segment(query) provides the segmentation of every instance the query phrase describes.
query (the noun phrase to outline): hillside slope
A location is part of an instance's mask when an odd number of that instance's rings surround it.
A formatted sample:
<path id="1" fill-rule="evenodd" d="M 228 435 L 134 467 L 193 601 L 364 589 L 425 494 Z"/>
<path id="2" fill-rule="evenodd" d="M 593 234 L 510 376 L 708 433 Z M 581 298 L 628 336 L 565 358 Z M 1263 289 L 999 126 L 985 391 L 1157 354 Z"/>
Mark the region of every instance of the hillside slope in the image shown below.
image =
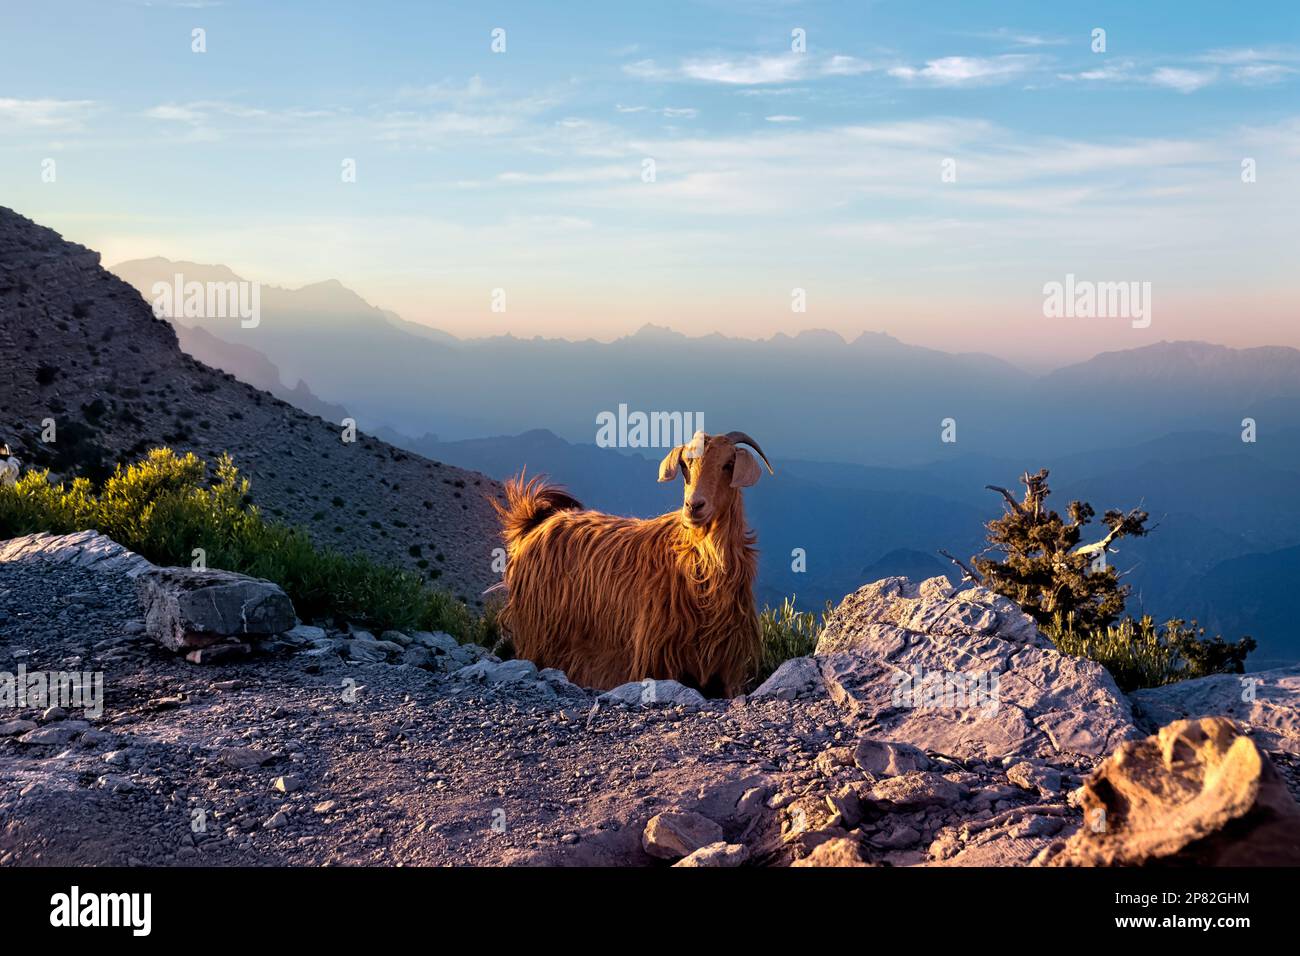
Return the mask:
<path id="1" fill-rule="evenodd" d="M 58 473 L 99 475 L 161 443 L 211 459 L 227 450 L 252 482 L 252 496 L 268 515 L 307 529 L 317 542 L 417 568 L 472 602 L 494 579 L 490 566 L 496 523 L 487 498 L 499 493 L 499 486 L 483 475 L 433 462 L 364 435 L 345 445 L 337 425 L 314 417 L 183 353 L 170 323 L 157 319 L 136 290 L 101 267 L 99 255 L 0 206 L 0 441 L 9 441 L 25 464 L 47 465 Z M 45 420 L 56 425 L 55 442 L 41 441 Z"/>

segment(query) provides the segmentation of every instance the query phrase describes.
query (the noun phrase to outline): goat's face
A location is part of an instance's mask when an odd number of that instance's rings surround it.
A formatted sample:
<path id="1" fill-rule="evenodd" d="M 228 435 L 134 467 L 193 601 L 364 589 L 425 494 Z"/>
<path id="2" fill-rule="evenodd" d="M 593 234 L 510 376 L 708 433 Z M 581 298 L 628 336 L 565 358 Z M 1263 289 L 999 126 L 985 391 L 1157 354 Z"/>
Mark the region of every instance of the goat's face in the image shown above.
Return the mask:
<path id="1" fill-rule="evenodd" d="M 750 453 L 739 445 L 743 443 L 751 445 L 767 465 L 767 459 L 755 442 L 739 432 L 710 436 L 698 431 L 690 444 L 678 446 L 668 453 L 660 464 L 659 482 L 672 481 L 680 471 L 684 481 L 682 517 L 690 525 L 700 527 L 709 525 L 715 517 L 726 512 L 742 489 L 757 483 L 761 472 L 759 464 Z"/>

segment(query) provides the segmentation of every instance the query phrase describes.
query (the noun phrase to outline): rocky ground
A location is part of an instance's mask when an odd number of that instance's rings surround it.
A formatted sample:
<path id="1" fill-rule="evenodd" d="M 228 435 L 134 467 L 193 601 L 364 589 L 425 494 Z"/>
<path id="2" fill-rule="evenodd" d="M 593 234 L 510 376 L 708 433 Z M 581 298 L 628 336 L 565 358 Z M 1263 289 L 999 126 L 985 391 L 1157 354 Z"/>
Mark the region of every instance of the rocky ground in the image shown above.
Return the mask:
<path id="1" fill-rule="evenodd" d="M 1059 706 L 1079 708 L 1062 687 L 1007 689 L 1004 716 L 938 724 L 944 747 L 927 746 L 918 715 L 879 708 L 863 688 L 865 651 L 853 636 L 898 643 L 881 620 L 920 613 L 930 649 L 965 645 L 967 653 L 998 656 L 1017 625 L 995 608 L 942 597 L 909 605 L 907 594 L 876 592 L 830 636 L 836 652 L 797 662 L 749 699 L 707 701 L 671 682 L 653 682 L 601 696 L 520 661 L 498 662 L 480 649 L 458 647 L 440 635 L 328 633 L 301 626 L 258 644 L 255 654 L 194 665 L 150 636 L 137 595 L 138 559 L 98 552 L 84 539 L 0 550 L 0 671 L 103 671 L 103 715 L 28 706 L 0 711 L 0 865 L 301 865 L 667 864 L 686 856 L 688 865 L 818 863 L 906 865 L 1025 864 L 1043 856 L 1080 827 L 1079 786 L 1118 741 L 1142 738 L 1117 692 L 1093 742 L 1060 732 Z M 1060 669 L 1053 652 L 1023 646 L 1021 674 L 1042 676 Z M 1282 747 L 1268 753 L 1292 793 L 1300 792 L 1295 756 Z"/>

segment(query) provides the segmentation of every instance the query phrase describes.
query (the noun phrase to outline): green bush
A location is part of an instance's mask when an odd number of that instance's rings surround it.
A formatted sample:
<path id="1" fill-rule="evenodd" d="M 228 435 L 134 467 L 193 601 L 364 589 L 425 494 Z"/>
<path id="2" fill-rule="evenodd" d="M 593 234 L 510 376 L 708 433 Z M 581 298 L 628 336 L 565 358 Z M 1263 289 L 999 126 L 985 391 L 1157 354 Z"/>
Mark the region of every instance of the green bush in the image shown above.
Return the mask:
<path id="1" fill-rule="evenodd" d="M 1244 660 L 1257 644 L 1250 636 L 1231 644 L 1218 636 L 1206 640 L 1205 629 L 1177 618 L 1157 626 L 1149 615 L 1135 621 L 1129 616 L 1108 627 L 1076 630 L 1073 616 L 1058 615 L 1043 629 L 1062 653 L 1088 658 L 1104 665 L 1123 691 L 1158 686 L 1217 673 L 1244 673 Z"/>
<path id="2" fill-rule="evenodd" d="M 827 603 L 825 612 L 819 617 L 815 612 L 801 612 L 796 609 L 793 597 L 784 599 L 779 608 L 765 607 L 760 615 L 761 645 L 760 665 L 756 685 L 765 680 L 786 660 L 812 654 L 832 605 Z"/>
<path id="3" fill-rule="evenodd" d="M 179 457 L 169 448 L 156 448 L 142 460 L 125 468 L 120 465 L 98 490 L 90 480 L 81 477 L 67 484 L 50 484 L 47 470 L 31 469 L 11 487 L 0 487 L 0 538 L 45 531 L 63 533 L 94 529 L 159 565 L 190 565 L 196 549 L 204 549 L 206 565 L 269 579 L 284 588 L 303 621 L 357 622 L 373 629 L 443 630 L 460 639 L 490 646 L 496 639 L 495 611 L 479 616 L 447 592 L 433 588 L 409 570 L 315 546 L 303 531 L 265 520 L 249 498 L 249 484 L 227 454 L 219 459 L 210 480 L 206 463 L 191 453 Z"/>

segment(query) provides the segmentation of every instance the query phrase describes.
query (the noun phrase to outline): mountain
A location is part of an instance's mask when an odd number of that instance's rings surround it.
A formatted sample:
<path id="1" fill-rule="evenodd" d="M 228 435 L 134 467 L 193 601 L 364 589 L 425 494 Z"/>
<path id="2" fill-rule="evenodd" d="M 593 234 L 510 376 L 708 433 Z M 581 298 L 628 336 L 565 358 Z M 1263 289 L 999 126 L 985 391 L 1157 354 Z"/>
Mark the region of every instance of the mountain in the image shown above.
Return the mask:
<path id="1" fill-rule="evenodd" d="M 180 347 L 187 354 L 212 367 L 228 373 L 241 381 L 267 392 L 295 407 L 331 422 L 340 422 L 349 414 L 344 407 L 326 402 L 316 397 L 308 385 L 300 380 L 294 388 L 286 387 L 277 368 L 262 354 L 249 347 L 232 344 L 219 339 L 201 327 L 191 327 L 178 322 L 174 324 Z"/>
<path id="2" fill-rule="evenodd" d="M 1295 639 L 1296 618 L 1292 588 L 1300 577 L 1300 545 L 1274 551 L 1243 554 L 1214 564 L 1206 571 L 1187 580 L 1180 601 L 1188 617 L 1214 632 L 1236 635 L 1249 634 L 1257 639 L 1259 647 L 1250 660 L 1253 669 L 1294 662 L 1296 655 Z"/>
<path id="3" fill-rule="evenodd" d="M 1081 433 L 1088 445 L 1110 446 L 1155 438 L 1150 424 L 1159 423 L 1159 432 L 1206 429 L 1240 440 L 1243 418 L 1254 418 L 1262 432 L 1300 426 L 1300 351 L 1287 347 L 1233 348 L 1201 342 L 1164 342 L 1120 352 L 1110 352 L 1052 372 L 1034 382 L 1027 398 L 1035 405 L 1038 417 L 1070 424 L 1084 412 L 1103 425 L 1104 440 L 1088 432 Z M 1079 446 L 1080 435 L 1064 427 L 1044 436 L 1046 447 L 1062 452 Z"/>
<path id="4" fill-rule="evenodd" d="M 946 576 L 955 584 L 960 580 L 961 574 L 953 565 L 945 563 L 933 555 L 904 548 L 890 551 L 860 571 L 859 576 L 865 581 L 875 581 L 890 577 L 906 577 L 913 581 L 918 582 L 937 576 Z"/>
<path id="5" fill-rule="evenodd" d="M 370 429 L 384 425 L 411 436 L 433 431 L 449 441 L 546 427 L 575 444 L 594 441 L 596 415 L 625 403 L 630 409 L 699 412 L 715 430 L 764 428 L 760 440 L 789 455 L 847 460 L 922 460 L 945 449 L 939 442 L 940 421 L 973 402 L 990 411 L 966 423 L 963 441 L 1006 441 L 1001 424 L 1029 377 L 1012 365 L 987 355 L 956 355 L 910 345 L 882 333 L 865 334 L 849 342 L 833 332 L 810 331 L 758 340 L 709 335 L 692 337 L 654 325 L 609 342 L 499 336 L 464 340 L 399 319 L 368 304 L 338 283 L 324 282 L 297 290 L 263 287 L 261 324 L 245 329 L 236 318 L 195 320 L 217 338 L 259 349 L 291 381 L 302 378 L 324 399 L 344 404 Z M 226 268 L 154 259 L 121 263 L 114 270 L 148 296 L 155 282 L 231 280 Z M 933 383 L 929 390 L 914 392 L 916 382 Z"/>
<path id="6" fill-rule="evenodd" d="M 247 329 L 234 319 L 175 320 L 203 326 L 213 337 L 260 350 L 288 381 L 304 380 L 326 401 L 344 405 L 368 428 L 459 440 L 545 428 L 575 445 L 595 441 L 597 414 L 618 409 L 701 413 L 708 429 L 747 429 L 773 451 L 789 458 L 885 467 L 916 466 L 968 456 L 1041 458 L 1155 442 L 1171 432 L 1201 432 L 1239 443 L 1243 418 L 1255 417 L 1261 444 L 1300 427 L 1300 351 L 1287 348 L 1235 349 L 1198 342 L 1169 342 L 1103 355 L 1035 377 L 989 354 L 954 354 L 908 344 L 884 332 L 865 332 L 849 340 L 823 329 L 758 339 L 686 334 L 655 324 L 609 342 L 501 336 L 463 340 L 375 307 L 333 279 L 295 290 L 263 286 L 261 324 Z M 155 282 L 185 279 L 229 281 L 237 277 L 225 267 L 152 259 L 121 263 L 115 271 L 147 294 Z"/>
<path id="7" fill-rule="evenodd" d="M 10 442 L 26 465 L 50 465 L 57 473 L 103 475 L 116 463 L 135 459 L 152 446 L 164 444 L 211 459 L 227 450 L 252 482 L 253 497 L 268 515 L 307 529 L 318 542 L 392 562 L 403 561 L 472 601 L 496 579 L 490 568 L 497 524 L 487 498 L 499 494 L 499 486 L 484 475 L 428 460 L 363 434 L 354 443 L 344 443 L 338 423 L 322 420 L 184 353 L 173 325 L 158 319 L 134 288 L 100 267 L 98 255 L 0 206 L 0 441 Z M 41 441 L 46 419 L 57 427 L 55 442 Z M 311 297 L 336 302 L 335 290 L 319 290 Z"/>

